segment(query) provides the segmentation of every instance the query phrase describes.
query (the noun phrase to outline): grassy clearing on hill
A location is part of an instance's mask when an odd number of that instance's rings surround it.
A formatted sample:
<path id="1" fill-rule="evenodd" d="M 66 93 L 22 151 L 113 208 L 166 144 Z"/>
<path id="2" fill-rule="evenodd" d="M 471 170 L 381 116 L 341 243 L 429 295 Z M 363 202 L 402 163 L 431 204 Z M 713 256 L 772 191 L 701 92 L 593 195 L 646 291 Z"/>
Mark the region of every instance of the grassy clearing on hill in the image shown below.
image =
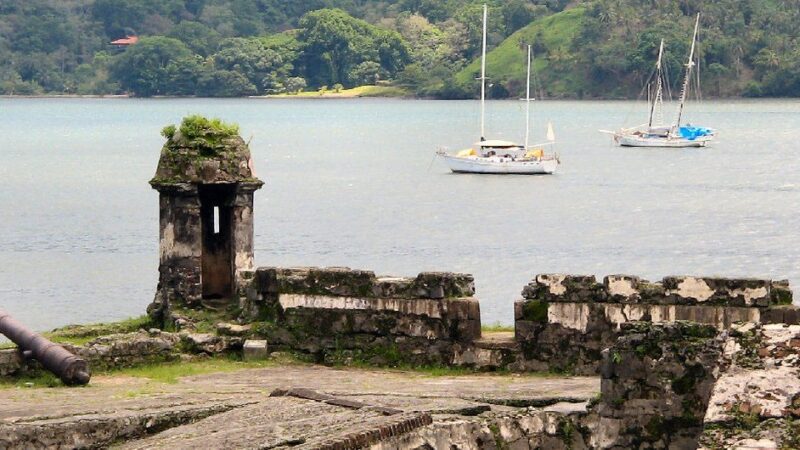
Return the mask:
<path id="1" fill-rule="evenodd" d="M 574 70 L 574 55 L 571 49 L 572 41 L 579 32 L 585 11 L 583 7 L 576 7 L 535 21 L 514 33 L 487 54 L 486 71 L 491 83 L 501 83 L 512 96 L 524 94 L 526 73 L 526 43 L 534 46 L 534 68 L 536 76 L 541 80 L 542 87 L 551 96 L 573 95 L 581 91 L 583 83 L 581 75 Z M 456 75 L 456 81 L 461 84 L 469 83 L 480 75 L 480 59 L 476 59 Z"/>

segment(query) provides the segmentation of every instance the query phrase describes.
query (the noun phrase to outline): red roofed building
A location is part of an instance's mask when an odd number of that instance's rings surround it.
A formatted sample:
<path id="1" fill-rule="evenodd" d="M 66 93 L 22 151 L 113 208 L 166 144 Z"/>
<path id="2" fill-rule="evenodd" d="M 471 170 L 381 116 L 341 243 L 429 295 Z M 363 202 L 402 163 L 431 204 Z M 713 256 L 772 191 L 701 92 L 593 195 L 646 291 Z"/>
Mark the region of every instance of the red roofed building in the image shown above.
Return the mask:
<path id="1" fill-rule="evenodd" d="M 132 45 L 137 43 L 139 38 L 137 37 L 139 36 L 127 36 L 124 38 L 118 39 L 113 41 L 109 44 L 114 45 L 121 47 Z"/>

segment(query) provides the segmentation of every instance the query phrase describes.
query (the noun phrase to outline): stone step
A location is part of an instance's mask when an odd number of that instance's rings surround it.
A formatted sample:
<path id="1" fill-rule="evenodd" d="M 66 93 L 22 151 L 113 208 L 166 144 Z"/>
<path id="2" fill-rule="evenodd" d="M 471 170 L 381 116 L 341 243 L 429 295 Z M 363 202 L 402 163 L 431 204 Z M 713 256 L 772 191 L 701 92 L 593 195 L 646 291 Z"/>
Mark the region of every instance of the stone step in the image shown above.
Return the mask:
<path id="1" fill-rule="evenodd" d="M 513 331 L 499 331 L 497 332 L 483 332 L 481 338 L 474 341 L 473 343 L 477 348 L 497 350 L 513 350 L 517 348 L 517 344 Z"/>

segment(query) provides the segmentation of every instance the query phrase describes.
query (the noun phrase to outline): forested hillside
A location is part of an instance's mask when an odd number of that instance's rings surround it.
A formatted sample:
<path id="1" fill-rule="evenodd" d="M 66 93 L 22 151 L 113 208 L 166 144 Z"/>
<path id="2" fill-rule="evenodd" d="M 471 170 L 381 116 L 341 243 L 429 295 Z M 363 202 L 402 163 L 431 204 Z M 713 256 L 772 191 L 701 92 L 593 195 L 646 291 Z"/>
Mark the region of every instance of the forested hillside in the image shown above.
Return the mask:
<path id="1" fill-rule="evenodd" d="M 476 75 L 480 50 L 482 0 L 314 0 L 304 1 L 262 0 L 0 0 L 0 94 L 95 94 L 237 96 L 342 88 L 368 84 L 388 84 L 405 89 L 410 95 L 445 98 L 467 98 L 477 95 Z M 800 11 L 795 0 L 598 0 L 588 1 L 546 0 L 489 0 L 489 74 L 492 79 L 491 94 L 496 97 L 520 95 L 524 86 L 524 43 L 534 44 L 540 95 L 562 97 L 636 97 L 652 68 L 660 39 L 666 39 L 668 71 L 676 81 L 687 53 L 694 14 L 702 12 L 700 67 L 704 93 L 708 96 L 800 96 Z M 128 46 L 111 45 L 110 41 L 136 35 L 139 42 Z"/>

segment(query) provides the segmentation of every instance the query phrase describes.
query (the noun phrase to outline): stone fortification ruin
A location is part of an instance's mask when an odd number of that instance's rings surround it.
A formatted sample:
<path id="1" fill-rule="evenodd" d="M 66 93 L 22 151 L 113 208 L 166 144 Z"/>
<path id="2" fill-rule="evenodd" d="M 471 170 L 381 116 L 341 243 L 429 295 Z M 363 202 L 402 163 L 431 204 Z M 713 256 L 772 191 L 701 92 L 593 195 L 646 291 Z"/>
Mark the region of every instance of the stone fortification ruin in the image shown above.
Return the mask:
<path id="1" fill-rule="evenodd" d="M 459 448 L 492 448 L 475 443 L 500 441 L 524 448 L 695 448 L 701 440 L 713 448 L 733 442 L 742 414 L 779 418 L 780 426 L 794 426 L 800 390 L 796 385 L 766 396 L 754 395 L 748 385 L 769 379 L 798 379 L 796 348 L 800 346 L 800 310 L 792 305 L 792 292 L 786 280 L 672 276 L 654 283 L 632 275 L 608 275 L 600 282 L 592 275 L 536 274 L 514 304 L 514 336 L 482 336 L 479 304 L 471 275 L 445 272 L 424 272 L 414 277 L 379 276 L 370 271 L 336 267 L 253 268 L 252 194 L 263 184 L 254 177 L 248 147 L 234 132 L 217 136 L 213 126 L 193 127 L 184 123 L 179 130 L 169 129 L 153 185 L 161 196 L 161 250 L 159 287 L 149 313 L 169 328 L 191 329 L 204 320 L 201 312 L 210 300 L 227 307 L 228 319 L 239 324 L 220 324 L 217 329 L 225 335 L 234 327 L 248 337 L 268 341 L 270 349 L 304 352 L 321 362 L 348 364 L 357 361 L 377 365 L 439 365 L 519 372 L 544 371 L 602 377 L 600 399 L 586 410 L 561 414 L 541 412 L 455 424 L 433 423 L 375 448 L 436 447 L 444 439 Z M 764 432 L 781 442 L 790 442 L 790 433 Z M 232 349 L 242 343 L 235 338 L 215 345 Z"/>
<path id="2" fill-rule="evenodd" d="M 361 423 L 341 436 L 322 436 L 318 444 L 298 448 L 447 449 L 583 449 L 800 448 L 800 309 L 792 305 L 792 292 L 787 281 L 711 277 L 671 276 L 655 283 L 630 275 L 608 275 L 600 282 L 592 275 L 536 274 L 513 304 L 515 321 L 513 333 L 481 333 L 480 307 L 471 274 L 427 271 L 411 277 L 382 276 L 370 271 L 338 267 L 256 268 L 253 262 L 253 195 L 263 184 L 254 175 L 249 149 L 234 127 L 195 116 L 164 130 L 166 141 L 151 185 L 160 193 L 160 243 L 159 284 L 148 314 L 163 328 L 101 338 L 71 349 L 99 367 L 176 359 L 184 352 L 203 355 L 236 352 L 294 352 L 323 363 L 387 366 L 440 366 L 511 372 L 546 372 L 597 377 L 601 386 L 597 397 L 563 395 L 555 399 L 500 398 L 471 394 L 468 407 L 430 413 L 379 404 L 389 394 L 371 392 L 365 397 L 375 405 L 308 388 L 282 389 L 246 401 L 265 415 L 279 405 L 308 408 L 304 415 L 341 408 L 358 412 L 356 421 L 376 424 L 372 429 Z M 30 445 L 100 447 L 149 432 L 125 419 L 118 428 L 104 428 L 93 435 L 65 432 L 74 422 L 14 423 L 0 435 L 0 447 Z M 14 350 L 0 350 L 0 375 L 21 373 L 31 368 Z M 307 428 L 279 442 L 300 445 L 314 431 Z M 208 424 L 227 440 L 224 412 Z M 178 442 L 156 436 L 141 449 Z"/>

